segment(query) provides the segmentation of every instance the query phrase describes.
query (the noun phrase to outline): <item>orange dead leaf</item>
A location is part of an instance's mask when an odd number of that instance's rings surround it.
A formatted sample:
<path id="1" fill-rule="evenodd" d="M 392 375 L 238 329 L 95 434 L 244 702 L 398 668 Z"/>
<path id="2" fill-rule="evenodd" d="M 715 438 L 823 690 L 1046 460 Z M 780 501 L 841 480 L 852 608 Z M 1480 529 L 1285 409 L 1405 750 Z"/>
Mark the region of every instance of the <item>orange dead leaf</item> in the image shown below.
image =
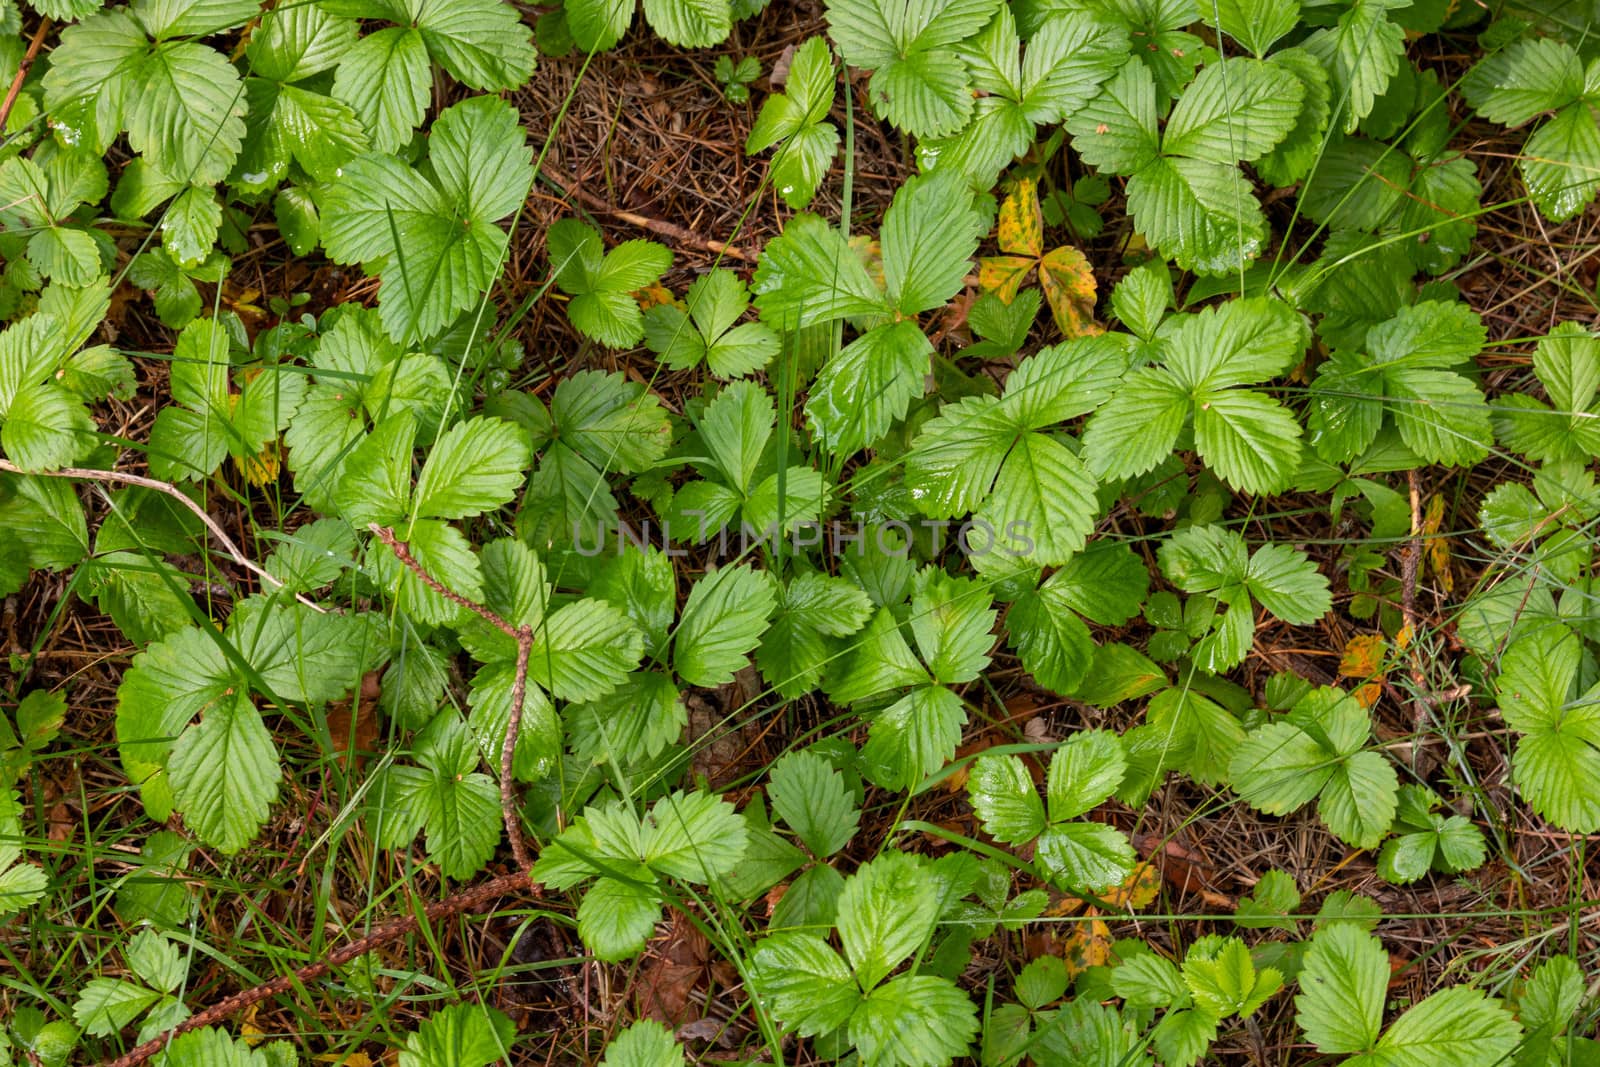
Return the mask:
<path id="1" fill-rule="evenodd" d="M 634 293 L 637 302 L 642 310 L 647 310 L 652 307 L 670 304 L 675 302 L 675 298 L 670 290 L 658 283 L 655 283 Z"/>
<path id="2" fill-rule="evenodd" d="M 1078 249 L 1063 245 L 1042 257 L 1039 264 L 1041 285 L 1057 325 L 1064 337 L 1070 339 L 1097 334 L 1103 331 L 1094 323 L 1097 285 L 1088 261 Z"/>
<path id="3" fill-rule="evenodd" d="M 1018 181 L 1016 187 L 1001 204 L 998 215 L 997 240 L 1000 247 L 1005 252 L 1038 260 L 1044 253 L 1042 210 L 1039 203 L 1036 186 L 1032 179 L 1025 178 Z"/>
<path id="4" fill-rule="evenodd" d="M 1356 635 L 1349 640 L 1341 656 L 1339 667 L 1340 676 L 1357 680 L 1363 683 L 1351 694 L 1365 707 L 1373 707 L 1381 692 L 1381 684 L 1387 673 L 1384 664 L 1387 651 L 1387 642 L 1381 634 Z"/>

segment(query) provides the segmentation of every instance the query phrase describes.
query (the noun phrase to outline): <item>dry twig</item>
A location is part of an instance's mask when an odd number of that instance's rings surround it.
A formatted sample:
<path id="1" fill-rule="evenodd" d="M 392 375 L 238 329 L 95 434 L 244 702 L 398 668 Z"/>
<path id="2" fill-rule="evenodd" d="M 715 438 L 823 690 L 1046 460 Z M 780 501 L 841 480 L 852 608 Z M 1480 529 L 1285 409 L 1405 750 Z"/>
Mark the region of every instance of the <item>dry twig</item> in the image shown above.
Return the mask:
<path id="1" fill-rule="evenodd" d="M 2 136 L 7 122 L 26 78 L 41 48 L 44 39 L 52 23 L 50 16 L 43 16 L 41 21 L 21 61 L 3 102 L 0 106 L 0 136 Z"/>
<path id="2" fill-rule="evenodd" d="M 500 752 L 499 783 L 503 819 L 513 855 L 519 868 L 526 871 L 532 862 L 516 811 L 513 769 L 515 745 L 519 736 L 526 695 L 526 683 L 533 633 L 530 626 L 515 626 L 490 609 L 449 589 L 426 571 L 411 553 L 407 544 L 396 536 L 394 530 L 369 523 L 370 531 L 395 554 L 396 558 L 431 589 L 449 601 L 475 613 L 517 643 L 517 654 L 509 717 Z"/>
<path id="3" fill-rule="evenodd" d="M 420 919 L 413 913 L 400 916 L 378 927 L 363 937 L 331 952 L 321 960 L 233 995 L 195 1014 L 159 1036 L 137 1046 L 122 1056 L 104 1063 L 100 1067 L 136 1067 L 159 1053 L 176 1037 L 184 1033 L 220 1022 L 231 1015 L 280 994 L 286 993 L 388 943 L 415 931 L 423 921 L 431 923 L 476 909 L 500 896 L 525 889 L 530 884 L 525 869 L 519 870 L 464 889 L 443 900 L 427 906 Z"/>
<path id="4" fill-rule="evenodd" d="M 554 185 L 567 197 L 578 201 L 591 210 L 614 217 L 646 231 L 695 249 L 715 255 L 753 263 L 758 261 L 758 255 L 722 241 L 702 237 L 687 228 L 665 220 L 657 219 L 612 206 L 603 199 L 587 192 L 575 178 L 571 185 L 548 170 L 542 176 Z"/>
<path id="5" fill-rule="evenodd" d="M 284 583 L 244 554 L 207 511 L 172 484 L 148 477 L 110 470 L 78 468 L 63 468 L 47 471 L 26 471 L 0 456 L 0 471 L 31 477 L 50 477 L 138 486 L 162 493 L 178 501 L 198 518 L 227 553 L 237 564 L 275 588 L 282 588 Z M 296 599 L 319 613 L 326 613 L 326 609 L 303 595 L 297 594 Z"/>

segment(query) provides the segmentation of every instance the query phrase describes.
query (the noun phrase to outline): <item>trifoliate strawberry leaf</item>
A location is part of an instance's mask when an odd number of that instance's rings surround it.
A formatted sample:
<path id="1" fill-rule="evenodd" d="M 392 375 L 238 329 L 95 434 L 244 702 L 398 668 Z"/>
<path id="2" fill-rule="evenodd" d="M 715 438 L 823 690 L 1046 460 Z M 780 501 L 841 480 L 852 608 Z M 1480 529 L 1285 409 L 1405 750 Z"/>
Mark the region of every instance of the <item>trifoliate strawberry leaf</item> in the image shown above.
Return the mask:
<path id="1" fill-rule="evenodd" d="M 1035 784 L 1019 757 L 983 755 L 974 763 L 968 785 L 973 804 L 988 833 L 1003 842 L 1020 845 L 1037 838 L 1036 856 L 1054 883 L 1075 890 L 1096 890 L 1119 883 L 1132 869 L 1137 858 L 1125 836 L 1107 825 L 1071 822 L 1105 800 L 1119 787 L 1126 769 L 1126 759 L 1117 737 L 1102 731 L 1087 731 L 1074 735 L 1053 754 L 1046 779 L 1046 804 L 1041 804 Z"/>
<path id="2" fill-rule="evenodd" d="M 688 370 L 703 362 L 720 378 L 740 378 L 763 368 L 780 350 L 780 338 L 763 323 L 739 323 L 750 303 L 745 284 L 734 272 L 718 269 L 696 279 L 685 293 L 684 308 L 673 304 L 659 304 L 647 309 L 643 316 L 645 345 L 662 357 L 664 365 L 673 370 Z"/>
<path id="3" fill-rule="evenodd" d="M 466 880 L 478 872 L 492 855 L 501 833 L 498 787 L 493 779 L 476 769 L 482 757 L 470 731 L 455 711 L 446 709 L 415 738 L 413 753 L 418 765 L 394 764 L 385 769 L 370 791 L 367 820 L 380 847 L 406 847 L 420 834 L 424 834 L 428 854 L 451 879 Z"/>
<path id="4" fill-rule="evenodd" d="M 1521 735 L 1512 758 L 1512 780 L 1537 813 L 1564 829 L 1585 834 L 1600 826 L 1600 687 L 1575 695 L 1581 660 L 1581 642 L 1566 628 L 1547 624 L 1514 639 L 1506 650 L 1495 686 L 1507 725 Z"/>
<path id="5" fill-rule="evenodd" d="M 868 89 L 875 113 L 916 137 L 934 137 L 953 133 L 965 125 L 974 108 L 968 69 L 953 45 L 978 32 L 990 19 L 997 5 L 992 0 L 848 0 L 833 0 L 826 8 L 830 36 L 847 64 L 873 72 Z"/>
<path id="6" fill-rule="evenodd" d="M 1396 835 L 1385 842 L 1378 859 L 1378 870 L 1384 879 L 1401 885 L 1415 882 L 1432 871 L 1455 873 L 1482 865 L 1486 852 L 1483 833 L 1462 815 L 1440 815 L 1434 810 L 1442 803 L 1429 787 L 1409 784 L 1401 787 L 1393 830 Z"/>
<path id="7" fill-rule="evenodd" d="M 1284 720 L 1269 723 L 1251 732 L 1230 762 L 1229 773 L 1235 791 L 1257 810 L 1276 815 L 1286 814 L 1319 797 L 1319 816 L 1340 839 L 1359 848 L 1373 848 L 1389 831 L 1396 812 L 1398 780 L 1393 767 L 1380 753 L 1364 751 L 1371 729 L 1369 714 L 1353 697 L 1325 687 L 1303 697 Z"/>
<path id="8" fill-rule="evenodd" d="M 765 101 L 746 141 L 745 150 L 748 155 L 779 145 L 772 158 L 770 182 L 791 209 L 802 210 L 808 205 L 838 153 L 839 129 L 826 119 L 835 97 L 836 69 L 824 37 L 810 37 L 795 50 L 783 93 L 775 93 Z"/>
<path id="9" fill-rule="evenodd" d="M 1265 244 L 1267 223 L 1248 183 L 1235 164 L 1263 156 L 1295 128 L 1305 90 L 1300 80 L 1282 66 L 1255 59 L 1233 58 L 1209 64 L 1183 94 L 1170 117 L 1164 134 L 1156 134 L 1157 92 L 1153 76 L 1143 64 L 1130 60 L 1102 89 L 1099 95 L 1067 121 L 1073 142 L 1086 161 L 1102 170 L 1129 175 L 1128 202 L 1135 221 L 1150 243 L 1173 257 L 1183 268 L 1209 274 L 1234 272 Z"/>
<path id="10" fill-rule="evenodd" d="M 1446 1063 L 1463 1067 L 1488 1067 L 1509 1054 L 1521 1038 L 1521 1028 L 1500 1002 L 1464 985 L 1445 989 L 1416 1004 L 1379 1037 L 1389 973 L 1389 960 L 1378 939 L 1352 924 L 1341 923 L 1322 926 L 1312 938 L 1300 979 L 1301 993 L 1296 997 L 1297 1021 L 1317 1050 L 1331 1054 L 1361 1054 L 1361 1062 L 1404 1064 Z"/>
<path id="11" fill-rule="evenodd" d="M 535 880 L 556 889 L 570 888 L 598 875 L 596 882 L 587 888 L 578 915 L 580 936 L 602 959 L 619 960 L 641 951 L 661 913 L 662 897 L 656 881 L 661 875 L 701 883 L 726 875 L 739 861 L 748 845 L 746 825 L 729 804 L 710 794 L 676 792 L 660 798 L 643 821 L 621 801 L 589 808 L 543 850 L 531 873 Z"/>
<path id="12" fill-rule="evenodd" d="M 305 375 L 286 371 L 277 363 L 263 363 L 238 371 L 239 392 L 230 391 L 234 376 L 229 339 L 224 328 L 214 319 L 196 319 L 184 328 L 173 351 L 170 379 L 174 404 L 160 410 L 150 436 L 151 470 L 162 477 L 180 481 L 198 480 L 212 473 L 230 453 L 249 478 L 260 472 L 257 459 L 291 421 L 305 395 Z"/>
<path id="13" fill-rule="evenodd" d="M 1038 125 L 1055 123 L 1074 113 L 1116 71 L 1126 50 L 1126 36 L 1116 26 L 1080 10 L 1055 13 L 1033 32 L 1023 53 L 1011 7 L 1000 5 L 985 30 L 957 46 L 979 94 L 971 121 L 953 136 L 924 140 L 917 151 L 928 167 L 957 171 L 991 184 L 1005 165 L 1028 149 Z"/>
<path id="14" fill-rule="evenodd" d="M 1478 316 L 1463 304 L 1429 301 L 1405 308 L 1367 333 L 1365 353 L 1336 353 L 1320 370 L 1312 385 L 1313 400 L 1308 419 L 1313 447 L 1328 462 L 1347 463 L 1370 448 L 1386 418 L 1391 418 L 1402 440 L 1423 460 L 1454 465 L 1473 463 L 1484 456 L 1493 438 L 1488 407 L 1474 382 L 1452 369 L 1471 362 L 1484 345 L 1486 334 Z"/>
<path id="15" fill-rule="evenodd" d="M 9 231 L 29 234 L 26 256 L 42 278 L 52 278 L 64 285 L 88 286 L 103 272 L 99 247 L 88 231 L 69 217 L 84 203 L 101 201 L 106 191 L 105 165 L 91 152 L 81 150 L 54 155 L 42 166 L 33 159 L 17 157 L 0 164 L 0 225 Z"/>
<path id="16" fill-rule="evenodd" d="M 1300 358 L 1310 337 L 1296 311 L 1278 300 L 1258 297 L 1241 299 L 1169 322 L 1159 338 L 1160 364 L 1132 371 L 1124 378 L 1114 397 L 1096 411 L 1084 434 L 1084 457 L 1089 468 L 1101 477 L 1127 477 L 1148 472 L 1169 455 L 1191 419 L 1198 453 L 1224 481 L 1247 492 L 1270 493 L 1289 487 L 1298 471 L 1301 453 L 1298 420 L 1281 404 L 1260 392 L 1239 387 L 1265 381 L 1290 369 Z"/>
<path id="17" fill-rule="evenodd" d="M 322 239 L 329 256 L 341 263 L 363 263 L 382 274 L 379 305 L 387 333 L 401 343 L 433 336 L 459 312 L 475 305 L 493 284 L 508 238 L 495 222 L 519 208 L 531 180 L 531 153 L 515 110 L 498 99 L 479 96 L 440 112 L 429 137 L 431 178 L 384 154 L 357 156 L 328 187 L 322 203 Z"/>
<path id="18" fill-rule="evenodd" d="M 648 469 L 664 455 L 671 442 L 671 427 L 658 399 L 643 383 L 628 381 L 621 373 L 586 370 L 565 377 L 557 386 L 550 405 L 548 439 L 534 442 L 543 449 L 536 473 L 530 481 L 518 522 L 523 535 L 536 543 L 571 544 L 581 536 L 584 544 L 595 544 L 604 533 L 603 525 L 617 515 L 617 504 L 605 480 L 606 475 L 637 473 Z"/>
<path id="19" fill-rule="evenodd" d="M 782 696 L 790 700 L 817 687 L 825 670 L 842 652 L 844 641 L 866 624 L 873 607 L 866 593 L 850 581 L 809 571 L 791 578 L 779 593 L 772 623 L 762 638 L 755 660 L 764 678 Z"/>
<path id="20" fill-rule="evenodd" d="M 432 81 L 431 59 L 464 84 L 478 90 L 512 89 L 527 82 L 536 61 L 529 30 L 512 6 L 497 0 L 469 0 L 456 4 L 439 4 L 418 0 L 407 0 L 397 5 L 349 4 L 334 8 L 337 14 L 399 22 L 364 36 L 340 56 L 332 95 L 350 106 L 360 118 L 377 153 L 392 152 L 406 142 L 423 118 Z"/>
<path id="21" fill-rule="evenodd" d="M 1096 543 L 1070 559 L 1034 591 L 1030 591 L 1013 603 L 1008 618 L 1008 634 L 1023 664 L 1040 684 L 1062 695 L 1074 693 L 1088 672 L 1097 648 L 1083 620 L 1116 627 L 1137 614 L 1148 590 L 1149 574 L 1144 562 L 1125 546 Z"/>
<path id="22" fill-rule="evenodd" d="M 672 254 L 663 246 L 644 240 L 627 241 L 606 253 L 597 231 L 575 219 L 563 219 L 552 225 L 545 237 L 557 286 L 572 298 L 566 311 L 574 326 L 586 335 L 612 348 L 635 346 L 645 335 L 644 321 L 633 293 L 655 282 L 671 266 Z"/>
<path id="23" fill-rule="evenodd" d="M 745 565 L 718 569 L 695 583 L 688 594 L 674 640 L 673 665 L 678 675 L 691 684 L 712 687 L 730 682 L 735 672 L 746 665 L 748 653 L 759 644 L 776 601 L 772 583 L 767 577 Z"/>
<path id="24" fill-rule="evenodd" d="M 1332 608 L 1328 582 L 1306 556 L 1282 545 L 1266 544 L 1250 554 L 1240 534 L 1213 525 L 1179 530 L 1159 551 L 1162 570 L 1175 585 L 1187 592 L 1213 597 L 1227 609 L 1212 618 L 1212 630 L 1196 644 L 1192 654 L 1207 670 L 1225 670 L 1242 662 L 1254 641 L 1254 602 L 1294 625 L 1312 625 Z"/>
<path id="25" fill-rule="evenodd" d="M 1099 512 L 1095 481 L 1074 452 L 1058 439 L 1038 430 L 1091 411 L 1117 388 L 1127 359 L 1115 347 L 1087 338 L 1047 349 L 1021 363 L 1008 381 L 1004 398 L 970 397 L 944 408 L 938 417 L 925 424 L 907 458 L 907 476 L 917 488 L 916 503 L 924 513 L 936 518 L 953 518 L 972 512 L 992 531 L 991 538 L 1004 538 L 1010 554 L 1036 564 L 1060 565 L 1082 548 Z"/>

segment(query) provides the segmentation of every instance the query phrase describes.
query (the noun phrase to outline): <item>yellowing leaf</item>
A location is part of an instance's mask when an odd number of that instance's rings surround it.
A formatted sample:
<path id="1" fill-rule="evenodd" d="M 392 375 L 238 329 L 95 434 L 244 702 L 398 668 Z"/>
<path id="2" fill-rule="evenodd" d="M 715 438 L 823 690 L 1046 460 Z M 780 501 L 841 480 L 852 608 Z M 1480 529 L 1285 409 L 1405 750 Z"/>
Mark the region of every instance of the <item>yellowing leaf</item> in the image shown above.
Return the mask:
<path id="1" fill-rule="evenodd" d="M 978 279 L 980 288 L 983 292 L 996 294 L 1004 303 L 1009 304 L 1014 300 L 1023 282 L 1028 276 L 1035 264 L 1035 260 L 1008 255 L 980 258 Z"/>
<path id="2" fill-rule="evenodd" d="M 1104 921 L 1096 918 L 1074 924 L 1071 932 L 1061 942 L 1061 952 L 1069 977 L 1075 978 L 1091 967 L 1105 965 L 1110 961 L 1112 938 L 1108 927 Z"/>
<path id="3" fill-rule="evenodd" d="M 1441 534 L 1445 505 L 1443 495 L 1436 494 L 1430 498 L 1423 521 L 1422 532 L 1426 539 L 1428 567 L 1443 591 L 1448 593 L 1453 591 L 1453 575 L 1451 569 L 1451 552 L 1448 538 Z"/>
<path id="4" fill-rule="evenodd" d="M 1088 261 L 1080 251 L 1070 246 L 1062 246 L 1042 257 L 1039 264 L 1041 284 L 1055 321 L 1064 338 L 1069 340 L 1102 332 L 1094 322 L 1097 285 Z"/>
<path id="5" fill-rule="evenodd" d="M 1381 693 L 1382 682 L 1386 674 L 1384 663 L 1387 651 L 1387 642 L 1381 634 L 1357 635 L 1348 642 L 1340 658 L 1339 671 L 1341 676 L 1358 680 L 1363 683 L 1351 694 L 1365 707 L 1372 708 Z"/>
<path id="6" fill-rule="evenodd" d="M 1100 894 L 1107 903 L 1124 910 L 1138 910 L 1150 905 L 1159 893 L 1161 885 L 1161 874 L 1148 862 L 1141 862 L 1121 884 Z"/>
<path id="7" fill-rule="evenodd" d="M 246 458 L 234 456 L 234 464 L 249 484 L 260 487 L 275 483 L 279 478 L 281 467 L 281 459 L 278 445 L 276 441 L 269 443 L 259 454 Z"/>
<path id="8" fill-rule="evenodd" d="M 997 229 L 997 241 L 1003 252 L 1037 259 L 1043 255 L 1043 220 L 1035 183 L 1032 179 L 1025 178 L 1018 181 L 1015 189 L 1005 198 L 999 210 Z"/>

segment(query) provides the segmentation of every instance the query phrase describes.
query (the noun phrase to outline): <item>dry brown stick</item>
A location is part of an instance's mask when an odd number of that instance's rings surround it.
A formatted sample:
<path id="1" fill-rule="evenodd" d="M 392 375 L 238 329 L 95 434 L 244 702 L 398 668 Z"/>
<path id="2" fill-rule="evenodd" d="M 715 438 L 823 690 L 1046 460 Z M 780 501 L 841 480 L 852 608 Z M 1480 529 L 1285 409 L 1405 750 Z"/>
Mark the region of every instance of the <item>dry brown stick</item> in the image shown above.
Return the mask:
<path id="1" fill-rule="evenodd" d="M 491 609 L 450 589 L 426 571 L 410 551 L 408 543 L 400 539 L 393 530 L 371 522 L 367 529 L 392 551 L 400 562 L 409 569 L 432 590 L 450 602 L 475 613 L 503 633 L 516 640 L 518 629 Z"/>
<path id="2" fill-rule="evenodd" d="M 27 49 L 4 99 L 0 106 L 0 136 L 3 136 L 7 121 L 26 78 L 41 48 L 44 39 L 52 23 L 50 16 L 43 16 L 39 25 Z"/>
<path id="3" fill-rule="evenodd" d="M 575 180 L 571 185 L 548 170 L 542 175 L 570 198 L 580 202 L 590 209 L 622 220 L 636 227 L 702 251 L 751 263 L 758 262 L 758 255 L 731 244 L 700 236 L 687 228 L 668 221 L 646 216 L 610 205 L 605 200 L 586 191 Z"/>
<path id="4" fill-rule="evenodd" d="M 515 746 L 519 737 L 526 695 L 528 664 L 534 633 L 530 626 L 514 626 L 493 610 L 450 589 L 426 571 L 404 542 L 392 530 L 373 523 L 368 528 L 398 559 L 431 589 L 449 601 L 475 613 L 517 643 L 517 656 L 508 720 L 500 751 L 499 786 L 503 820 L 515 861 L 521 870 L 527 871 L 532 863 L 516 808 L 513 768 Z"/>
<path id="5" fill-rule="evenodd" d="M 178 501 L 197 517 L 236 563 L 275 588 L 282 588 L 285 583 L 245 555 L 219 525 L 205 510 L 173 484 L 146 477 L 117 471 L 80 468 L 64 468 L 47 471 L 26 471 L 0 456 L 0 472 L 37 477 L 50 477 L 138 486 L 162 493 Z M 296 599 L 319 613 L 326 613 L 326 609 L 300 593 Z"/>
<path id="6" fill-rule="evenodd" d="M 531 885 L 526 870 L 522 869 L 461 890 L 447 898 L 426 907 L 420 919 L 413 913 L 398 917 L 378 927 L 359 939 L 331 952 L 321 960 L 233 995 L 195 1014 L 159 1036 L 138 1046 L 121 1056 L 104 1063 L 100 1067 L 135 1067 L 162 1051 L 172 1039 L 184 1033 L 217 1023 L 235 1013 L 323 976 L 333 969 L 417 930 L 422 922 L 432 923 L 459 914 L 476 910 L 497 897 L 527 889 Z"/>
<path id="7" fill-rule="evenodd" d="M 525 705 L 527 677 L 533 637 L 532 626 L 524 625 L 516 631 L 517 655 L 508 721 L 500 755 L 499 779 L 502 813 L 514 859 L 520 870 L 527 871 L 531 870 L 532 860 L 527 848 L 515 802 L 513 769 L 515 748 L 520 736 L 521 723 Z"/>

